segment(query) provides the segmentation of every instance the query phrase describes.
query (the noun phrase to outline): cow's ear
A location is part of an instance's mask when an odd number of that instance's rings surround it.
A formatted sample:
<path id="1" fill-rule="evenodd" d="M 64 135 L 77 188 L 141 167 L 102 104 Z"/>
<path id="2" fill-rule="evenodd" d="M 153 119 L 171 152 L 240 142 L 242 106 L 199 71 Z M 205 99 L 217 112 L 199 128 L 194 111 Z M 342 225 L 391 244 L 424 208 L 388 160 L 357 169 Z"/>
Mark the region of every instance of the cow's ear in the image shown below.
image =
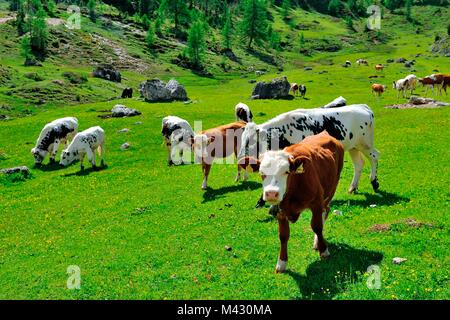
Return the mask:
<path id="1" fill-rule="evenodd" d="M 293 173 L 300 174 L 304 172 L 304 165 L 306 158 L 302 156 L 294 157 L 295 156 L 290 156 L 289 158 L 290 168 L 290 172 Z"/>
<path id="2" fill-rule="evenodd" d="M 207 143 L 208 144 L 210 144 L 214 142 L 215 140 L 215 136 L 212 136 L 208 138 Z"/>

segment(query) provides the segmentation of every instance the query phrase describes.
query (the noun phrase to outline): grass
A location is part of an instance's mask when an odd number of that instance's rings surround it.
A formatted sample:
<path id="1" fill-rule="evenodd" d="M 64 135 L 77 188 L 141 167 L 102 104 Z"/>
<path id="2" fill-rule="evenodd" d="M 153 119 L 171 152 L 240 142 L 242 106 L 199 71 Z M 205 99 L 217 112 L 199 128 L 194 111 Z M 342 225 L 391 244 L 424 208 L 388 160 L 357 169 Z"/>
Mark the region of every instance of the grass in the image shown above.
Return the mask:
<path id="1" fill-rule="evenodd" d="M 434 29 L 419 35 L 407 33 L 369 51 L 361 47 L 347 48 L 337 53 L 317 54 L 301 60 L 314 67 L 312 71 L 305 71 L 289 61 L 285 73 L 291 82 L 304 82 L 308 88 L 307 99 L 268 101 L 250 101 L 249 97 L 253 86 L 240 77 L 204 78 L 174 68 L 178 80 L 184 84 L 193 103 L 186 105 L 180 102 L 152 104 L 133 99 L 68 105 L 46 104 L 33 109 L 32 115 L 0 122 L 0 168 L 26 164 L 31 168 L 33 179 L 11 183 L 0 180 L 0 299 L 449 299 L 449 255 L 448 164 L 450 157 L 445 129 L 449 124 L 450 108 L 394 110 L 383 107 L 397 102 L 396 93 L 389 89 L 380 99 L 370 94 L 370 84 L 375 81 L 388 84 L 410 72 L 400 64 L 390 64 L 374 81 L 368 78 L 375 73 L 373 64 L 402 56 L 412 60 L 416 53 L 422 53 L 414 67 L 417 75 L 431 74 L 433 69 L 448 71 L 448 58 L 436 57 L 426 52 Z M 276 221 L 263 210 L 253 209 L 261 191 L 260 178 L 253 175 L 247 183 L 234 183 L 235 165 L 213 165 L 209 183 L 211 188 L 205 192 L 200 189 L 202 177 L 199 165 L 168 167 L 160 133 L 161 119 L 170 113 L 185 118 L 191 123 L 201 119 L 204 128 L 232 122 L 235 103 L 246 102 L 253 110 L 255 123 L 260 123 L 282 112 L 298 108 L 313 108 L 328 102 L 341 94 L 351 103 L 367 103 L 375 112 L 376 147 L 382 152 L 379 167 L 380 193 L 374 195 L 369 182 L 369 167 L 365 167 L 358 194 L 349 196 L 346 192 L 352 177 L 352 166 L 347 155 L 341 180 L 331 209 L 342 211 L 342 216 L 331 215 L 325 227 L 325 236 L 330 244 L 331 258 L 323 262 L 312 248 L 313 234 L 309 226 L 310 212 L 304 212 L 298 222 L 291 226 L 288 272 L 282 275 L 274 274 L 279 246 Z M 44 124 L 62 116 L 77 116 L 81 130 L 98 124 L 106 130 L 106 169 L 80 173 L 78 163 L 65 169 L 50 165 L 34 168 L 30 150 Z M 101 110 L 112 108 L 117 102 L 142 111 L 142 116 L 120 119 L 100 119 Z M 59 67 L 44 63 L 43 69 L 25 68 L 27 72 L 37 72 L 44 77 L 65 71 L 87 74 L 90 68 Z M 68 290 L 66 284 L 70 264 L 81 268 L 81 290 Z M 381 271 L 381 289 L 369 290 L 367 267 L 378 264 Z M 341 68 L 341 63 L 347 59 L 353 61 L 361 57 L 367 58 L 372 67 Z M 1 95 L 1 102 L 24 108 L 24 100 Z M 95 93 L 112 83 L 88 77 Z M 126 70 L 125 74 L 134 84 L 146 77 Z M 343 24 L 333 25 L 326 25 L 330 33 L 341 31 Z M 399 266 L 392 263 L 394 256 L 409 259 Z M 8 65 L 17 65 L 20 74 L 26 72 L 11 56 Z M 389 225 L 388 229 L 377 232 L 371 230 L 376 225 Z M 131 143 L 130 149 L 122 152 L 120 145 L 125 142 Z M 268 81 L 277 75 L 273 72 L 259 78 Z M 404 219 L 415 219 L 419 226 L 408 225 Z M 129 133 L 118 133 L 122 128 L 130 128 Z M 160 78 L 167 79 L 171 74 L 163 74 Z M 449 96 L 442 96 L 442 100 L 449 102 Z"/>

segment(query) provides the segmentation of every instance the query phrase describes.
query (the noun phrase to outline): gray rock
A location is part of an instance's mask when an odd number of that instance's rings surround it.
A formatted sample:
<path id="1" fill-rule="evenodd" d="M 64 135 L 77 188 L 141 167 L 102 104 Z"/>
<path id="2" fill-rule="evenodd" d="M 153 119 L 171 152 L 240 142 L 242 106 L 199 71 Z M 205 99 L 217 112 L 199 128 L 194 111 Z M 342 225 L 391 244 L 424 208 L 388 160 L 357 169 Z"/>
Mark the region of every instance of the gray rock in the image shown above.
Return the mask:
<path id="1" fill-rule="evenodd" d="M 404 64 L 405 67 L 410 68 L 414 65 L 414 62 L 410 61 L 406 61 Z"/>
<path id="2" fill-rule="evenodd" d="M 387 59 L 386 62 L 389 63 L 393 63 L 394 61 L 394 59 L 390 58 L 391 59 Z"/>
<path id="3" fill-rule="evenodd" d="M 115 82 L 121 82 L 121 75 L 119 71 L 115 69 L 112 65 L 105 64 L 105 65 L 98 66 L 93 72 L 93 76 L 95 77 L 104 79 Z"/>
<path id="4" fill-rule="evenodd" d="M 126 133 L 130 131 L 128 128 L 125 128 L 118 131 L 120 133 Z"/>
<path id="5" fill-rule="evenodd" d="M 258 82 L 255 86 L 252 92 L 252 99 L 274 99 L 285 98 L 289 96 L 290 84 L 285 75 L 281 78 L 276 78 L 269 82 Z"/>
<path id="6" fill-rule="evenodd" d="M 309 71 L 313 70 L 313 68 L 309 66 L 305 66 L 307 67 L 304 67 L 304 71 Z"/>
<path id="7" fill-rule="evenodd" d="M 398 58 L 396 61 L 396 63 L 405 63 L 407 60 L 405 58 L 401 57 L 402 58 Z"/>
<path id="8" fill-rule="evenodd" d="M 248 79 L 248 83 L 252 84 L 258 82 L 254 79 L 250 79 L 249 81 Z"/>
<path id="9" fill-rule="evenodd" d="M 120 150 L 126 150 L 130 148 L 130 144 L 127 142 L 123 144 L 122 144 L 120 148 L 122 149 Z"/>
<path id="10" fill-rule="evenodd" d="M 394 257 L 392 261 L 395 264 L 400 264 L 408 260 L 405 258 L 398 257 Z"/>
<path id="11" fill-rule="evenodd" d="M 174 79 L 171 80 L 166 84 L 159 79 L 155 78 L 141 83 L 140 90 L 140 94 L 145 100 L 150 102 L 167 101 L 179 100 L 184 101 L 188 99 L 187 94 L 185 88 Z"/>
<path id="12" fill-rule="evenodd" d="M 1 173 L 8 175 L 19 173 L 23 174 L 24 176 L 28 176 L 30 173 L 30 171 L 28 167 L 26 166 L 17 166 L 19 167 L 16 167 L 1 169 L 0 172 Z"/>
<path id="13" fill-rule="evenodd" d="M 135 109 L 129 108 L 123 105 L 117 104 L 119 105 L 115 105 L 111 111 L 112 113 L 112 117 L 127 117 L 136 116 L 141 114 L 141 112 Z"/>
<path id="14" fill-rule="evenodd" d="M 136 124 L 134 125 L 141 125 L 143 123 L 139 121 L 134 123 Z"/>

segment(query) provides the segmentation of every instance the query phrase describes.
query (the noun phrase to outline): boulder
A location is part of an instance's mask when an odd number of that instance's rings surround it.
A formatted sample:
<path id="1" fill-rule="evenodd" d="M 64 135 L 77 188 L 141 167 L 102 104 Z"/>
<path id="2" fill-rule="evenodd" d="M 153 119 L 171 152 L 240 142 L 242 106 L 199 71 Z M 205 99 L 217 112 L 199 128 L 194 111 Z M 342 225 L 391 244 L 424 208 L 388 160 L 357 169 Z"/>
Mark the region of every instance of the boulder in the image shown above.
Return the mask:
<path id="1" fill-rule="evenodd" d="M 166 84 L 159 79 L 155 78 L 141 83 L 140 89 L 140 93 L 143 98 L 147 101 L 153 102 L 164 101 L 168 101 L 179 100 L 183 101 L 188 100 L 186 91 L 183 86 L 173 79 Z"/>
<path id="2" fill-rule="evenodd" d="M 289 96 L 290 84 L 288 81 L 286 75 L 281 78 L 276 78 L 269 82 L 258 82 L 255 86 L 252 93 L 252 99 L 276 99 L 285 98 Z"/>
<path id="3" fill-rule="evenodd" d="M 125 117 L 136 116 L 141 114 L 141 112 L 135 109 L 129 108 L 123 105 L 117 104 L 119 105 L 115 105 L 111 111 L 112 113 L 112 117 Z"/>
<path id="4" fill-rule="evenodd" d="M 385 61 L 388 63 L 393 63 L 394 61 L 394 59 L 390 58 Z"/>
<path id="5" fill-rule="evenodd" d="M 121 82 L 121 75 L 119 71 L 115 69 L 112 65 L 102 65 L 93 70 L 93 76 L 99 78 L 100 78 L 115 82 Z"/>
<path id="6" fill-rule="evenodd" d="M 27 57 L 24 62 L 24 65 L 27 66 L 40 66 L 40 67 L 43 65 L 34 58 L 32 57 Z"/>
<path id="7" fill-rule="evenodd" d="M 396 63 L 405 63 L 407 60 L 406 59 L 402 57 L 403 58 L 398 58 L 396 61 Z"/>
<path id="8" fill-rule="evenodd" d="M 16 167 L 1 169 L 0 172 L 1 173 L 8 175 L 19 173 L 26 177 L 29 176 L 30 172 L 29 168 L 26 166 L 17 166 L 19 167 Z"/>

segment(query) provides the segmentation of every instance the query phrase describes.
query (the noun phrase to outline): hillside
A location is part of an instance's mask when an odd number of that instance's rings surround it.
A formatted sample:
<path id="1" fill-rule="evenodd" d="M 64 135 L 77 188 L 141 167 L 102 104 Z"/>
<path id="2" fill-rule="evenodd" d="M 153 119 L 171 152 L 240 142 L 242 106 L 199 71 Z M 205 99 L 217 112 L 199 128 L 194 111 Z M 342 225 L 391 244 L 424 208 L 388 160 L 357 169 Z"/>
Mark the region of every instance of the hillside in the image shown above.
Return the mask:
<path id="1" fill-rule="evenodd" d="M 349 29 L 343 20 L 319 13 L 298 8 L 290 10 L 288 18 L 282 18 L 281 8 L 274 6 L 269 9 L 273 30 L 280 35 L 280 52 L 266 46 L 257 46 L 250 50 L 235 37 L 231 60 L 220 48 L 221 38 L 220 30 L 211 28 L 207 38 L 207 49 L 204 67 L 207 72 L 206 77 L 192 70 L 180 67 L 183 61 L 180 57 L 186 47 L 186 42 L 170 36 L 158 37 L 151 51 L 144 42 L 146 33 L 141 23 L 136 23 L 134 17 L 123 18 L 115 8 L 105 5 L 101 7 L 102 14 L 94 24 L 82 9 L 81 29 L 70 30 L 64 24 L 68 16 L 65 3 L 60 3 L 54 17 L 46 19 L 50 33 L 48 51 L 41 67 L 25 67 L 20 52 L 21 37 L 17 37 L 13 18 L 15 13 L 9 12 L 7 2 L 1 0 L 0 5 L 0 55 L 1 59 L 0 78 L 0 101 L 7 107 L 2 110 L 3 116 L 28 115 L 44 107 L 110 100 L 118 97 L 124 87 L 138 88 L 140 82 L 149 78 L 158 77 L 166 80 L 175 77 L 185 82 L 212 84 L 242 77 L 254 78 L 254 70 L 261 70 L 267 73 L 278 73 L 308 66 L 340 64 L 343 59 L 335 59 L 345 54 L 349 57 L 369 57 L 379 52 L 390 53 L 395 57 L 399 45 L 413 47 L 419 38 L 424 40 L 424 46 L 417 45 L 410 52 L 416 51 L 432 57 L 430 40 L 440 34 L 439 49 L 449 41 L 445 39 L 446 26 L 440 22 L 450 14 L 449 7 L 413 7 L 415 24 L 407 22 L 404 15 L 385 13 L 381 30 L 377 33 L 364 31 L 366 18 L 355 19 L 353 30 Z M 113 64 L 123 75 L 123 82 L 119 84 L 91 77 L 93 67 L 104 63 Z M 436 54 L 448 52 L 435 48 Z M 414 59 L 415 55 L 409 54 L 406 59 Z M 300 37 L 305 39 L 300 45 Z M 397 25 L 403 25 L 399 31 Z"/>

